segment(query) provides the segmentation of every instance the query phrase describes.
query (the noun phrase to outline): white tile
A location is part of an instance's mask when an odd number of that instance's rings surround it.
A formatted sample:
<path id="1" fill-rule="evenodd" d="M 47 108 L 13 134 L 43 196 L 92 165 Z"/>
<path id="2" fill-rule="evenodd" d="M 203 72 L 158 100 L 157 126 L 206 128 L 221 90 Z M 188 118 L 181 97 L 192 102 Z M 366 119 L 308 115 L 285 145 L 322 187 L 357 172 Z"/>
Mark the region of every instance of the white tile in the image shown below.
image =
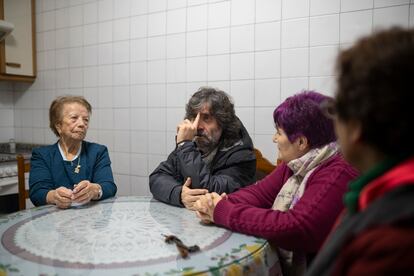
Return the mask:
<path id="1" fill-rule="evenodd" d="M 113 150 L 114 146 L 114 138 L 112 130 L 100 129 L 98 131 L 98 135 L 99 139 L 97 142 L 106 146 L 110 151 Z M 113 157 L 112 154 L 110 158 L 113 160 Z"/>
<path id="2" fill-rule="evenodd" d="M 232 1 L 231 10 L 231 24 L 233 25 L 248 24 L 254 23 L 255 17 L 255 1 L 253 0 L 239 0 L 235 1 Z"/>
<path id="3" fill-rule="evenodd" d="M 410 0 L 374 0 L 374 6 L 375 8 L 382 7 L 394 6 L 398 5 L 409 4 L 410 2 Z"/>
<path id="4" fill-rule="evenodd" d="M 314 17 L 310 18 L 310 46 L 326 45 L 333 44 L 339 44 L 339 14 L 334 15 L 322 16 L 318 17 Z"/>
<path id="5" fill-rule="evenodd" d="M 259 107 L 255 108 L 254 116 L 255 120 L 255 134 L 273 134 L 274 132 L 274 124 L 273 119 L 272 121 L 273 115 L 274 107 Z"/>
<path id="6" fill-rule="evenodd" d="M 177 130 L 177 126 L 183 119 L 185 115 L 185 111 L 183 107 L 179 107 L 175 108 L 167 108 L 166 111 L 166 129 L 169 131 L 174 132 Z"/>
<path id="7" fill-rule="evenodd" d="M 113 89 L 113 101 L 114 107 L 122 108 L 126 108 L 130 106 L 130 89 L 129 85 L 126 85 L 122 86 L 114 86 Z M 128 67 L 128 71 L 129 73 L 129 69 Z"/>
<path id="8" fill-rule="evenodd" d="M 77 67 L 82 66 L 83 62 L 83 52 L 82 47 L 79 47 L 75 48 L 70 48 L 69 55 L 69 66 L 72 67 Z"/>
<path id="9" fill-rule="evenodd" d="M 129 79 L 130 75 L 129 70 L 129 63 L 124 63 L 120 64 L 114 64 L 113 67 L 113 84 L 117 86 L 124 85 L 128 85 L 129 83 Z"/>
<path id="10" fill-rule="evenodd" d="M 167 83 L 184 82 L 186 81 L 186 62 L 184 58 L 179 58 L 177 59 L 171 59 L 167 60 L 167 68 L 166 72 L 167 76 Z"/>
<path id="11" fill-rule="evenodd" d="M 55 50 L 51 50 L 53 51 L 46 51 L 45 54 L 45 68 L 46 70 L 55 69 L 56 60 L 55 57 Z"/>
<path id="12" fill-rule="evenodd" d="M 166 12 L 158 12 L 160 13 L 149 14 L 148 17 L 148 35 L 150 36 L 163 35 L 166 33 Z"/>
<path id="13" fill-rule="evenodd" d="M 230 87 L 230 93 L 234 101 L 236 107 L 249 107 L 254 106 L 254 93 L 255 95 L 254 86 L 254 81 L 252 80 L 241 80 L 239 81 L 231 81 Z"/>
<path id="14" fill-rule="evenodd" d="M 168 34 L 175 33 L 185 32 L 186 28 L 186 9 L 175 9 L 177 10 L 172 10 L 167 12 L 167 32 Z"/>
<path id="15" fill-rule="evenodd" d="M 131 157 L 130 161 L 131 165 L 131 174 L 137 176 L 146 176 L 148 175 L 147 156 L 148 155 L 142 154 L 132 154 L 130 155 Z"/>
<path id="16" fill-rule="evenodd" d="M 94 45 L 92 46 L 85 46 L 83 49 L 83 64 L 84 66 L 88 66 L 97 65 L 98 63 L 98 46 Z"/>
<path id="17" fill-rule="evenodd" d="M 84 45 L 86 45 L 97 44 L 98 40 L 98 25 L 96 24 L 90 24 L 88 25 L 84 25 L 83 28 L 83 41 Z"/>
<path id="18" fill-rule="evenodd" d="M 280 76 L 280 64 L 281 60 L 280 59 L 280 50 L 276 50 L 274 51 L 256 52 L 255 55 L 255 78 L 279 78 Z"/>
<path id="19" fill-rule="evenodd" d="M 400 26 L 406 28 L 409 26 L 409 5 L 402 6 L 390 7 L 385 8 L 375 9 L 373 17 L 373 29 L 383 29 L 388 28 L 394 26 Z"/>
<path id="20" fill-rule="evenodd" d="M 113 44 L 111 43 L 107 43 L 105 44 L 99 44 L 98 49 L 98 63 L 101 64 L 111 64 L 113 61 Z"/>
<path id="21" fill-rule="evenodd" d="M 36 20 L 35 25 L 36 23 L 36 31 L 39 32 L 44 32 L 45 30 L 45 18 L 44 13 L 41 13 L 36 16 Z"/>
<path id="22" fill-rule="evenodd" d="M 44 31 L 53 30 L 55 29 L 55 12 L 51 11 L 53 12 L 47 12 L 43 14 L 43 21 L 44 27 L 43 29 Z M 41 30 L 36 30 L 39 31 Z"/>
<path id="23" fill-rule="evenodd" d="M 334 76 L 330 76 L 326 77 L 310 77 L 309 82 L 309 89 L 317 91 L 328 96 L 329 96 L 333 97 L 335 92 L 336 82 L 336 80 Z"/>
<path id="24" fill-rule="evenodd" d="M 281 87 L 281 83 L 280 79 L 266 79 L 262 80 L 256 80 L 254 88 L 255 94 L 254 102 L 255 106 L 260 106 L 264 107 L 267 106 L 274 107 L 280 103 Z"/>
<path id="25" fill-rule="evenodd" d="M 178 107 L 184 110 L 184 107 L 187 101 L 186 92 L 186 85 L 183 83 L 174 83 L 170 84 L 167 84 L 166 89 L 166 106 L 169 107 Z M 183 114 L 182 118 L 185 115 Z"/>
<path id="26" fill-rule="evenodd" d="M 373 8 L 373 4 L 374 0 L 341 0 L 341 12 L 356 11 L 358 10 L 371 9 Z"/>
<path id="27" fill-rule="evenodd" d="M 129 18 L 122 18 L 124 19 L 115 20 L 113 23 L 113 37 L 114 41 L 120 40 L 124 40 L 129 39 L 130 33 L 130 25 Z"/>
<path id="28" fill-rule="evenodd" d="M 283 19 L 287 19 L 305 17 L 309 16 L 309 10 L 310 0 L 283 0 L 282 3 L 282 17 Z"/>
<path id="29" fill-rule="evenodd" d="M 56 40 L 55 35 L 55 31 L 49 31 L 44 33 L 44 49 L 47 50 L 51 50 L 55 49 L 55 44 Z"/>
<path id="30" fill-rule="evenodd" d="M 92 66 L 94 67 L 84 67 L 83 72 L 83 87 L 95 87 L 97 86 L 98 78 L 98 70 L 96 66 Z"/>
<path id="31" fill-rule="evenodd" d="M 67 7 L 69 3 L 67 2 L 69 1 L 63 0 L 56 0 L 55 3 L 56 10 L 57 9 Z M 38 5 L 38 3 L 35 4 Z"/>
<path id="32" fill-rule="evenodd" d="M 129 130 L 130 124 L 130 116 L 129 109 L 127 108 L 115 108 L 114 110 L 113 108 L 114 120 L 114 128 L 118 130 Z M 125 135 L 125 136 L 129 138 L 129 135 Z"/>
<path id="33" fill-rule="evenodd" d="M 189 1 L 188 2 L 188 6 L 198 5 L 205 4 L 209 1 L 207 0 L 191 0 Z"/>
<path id="34" fill-rule="evenodd" d="M 230 90 L 230 80 L 223 80 L 219 81 L 209 81 L 208 80 L 207 85 L 221 90 L 229 94 Z"/>
<path id="35" fill-rule="evenodd" d="M 114 153 L 110 155 L 112 156 L 113 160 L 112 166 L 115 176 L 118 172 L 120 174 L 124 174 L 128 175 L 130 172 L 130 161 L 129 154 L 127 153 L 114 152 Z M 118 188 L 122 194 L 122 184 L 118 184 Z M 125 186 L 128 187 L 125 192 L 126 194 L 129 190 L 128 184 Z"/>
<path id="36" fill-rule="evenodd" d="M 231 30 L 231 43 L 230 41 L 231 48 L 231 52 L 238 52 L 253 51 L 254 49 L 254 25 L 245 25 L 243 26 L 232 27 Z"/>
<path id="37" fill-rule="evenodd" d="M 56 83 L 56 87 L 59 88 L 67 88 L 69 85 L 69 70 L 67 69 L 59 69 L 55 71 Z"/>
<path id="38" fill-rule="evenodd" d="M 230 59 L 229 55 L 216 55 L 214 56 L 209 56 L 208 59 L 208 74 L 207 78 L 209 81 L 224 80 L 228 80 L 230 77 Z"/>
<path id="39" fill-rule="evenodd" d="M 203 30 L 205 31 L 189 32 L 187 34 L 186 44 L 187 56 L 197 56 L 206 55 L 207 53 L 207 31 Z"/>
<path id="40" fill-rule="evenodd" d="M 251 136 L 253 135 L 254 131 L 254 108 L 250 107 L 236 107 L 235 110 L 237 116 L 238 116 L 242 123 L 245 127 L 250 135 Z"/>
<path id="41" fill-rule="evenodd" d="M 187 58 L 187 62 L 186 67 L 187 65 L 186 72 L 186 77 L 187 81 L 205 81 L 207 78 L 207 58 L 205 57 L 194 57 L 190 58 Z"/>
<path id="42" fill-rule="evenodd" d="M 117 186 L 117 196 L 128 196 L 132 195 L 131 184 L 130 179 L 131 181 L 131 177 L 129 175 L 123 174 L 118 174 L 118 172 L 114 169 L 113 168 L 114 174 L 114 179 L 115 183 Z"/>
<path id="43" fill-rule="evenodd" d="M 92 3 L 88 3 L 83 6 L 83 22 L 84 24 L 88 24 L 97 22 L 98 18 L 98 3 L 96 2 L 90 2 Z"/>
<path id="44" fill-rule="evenodd" d="M 87 100 L 92 106 L 93 107 L 92 114 L 93 114 L 92 116 L 91 125 L 93 121 L 94 123 L 94 109 L 98 107 L 98 88 L 94 87 L 89 87 L 91 88 L 84 88 L 84 96 Z"/>
<path id="45" fill-rule="evenodd" d="M 62 29 L 56 30 L 55 35 L 55 43 L 56 49 L 59 49 L 69 47 L 69 30 L 65 28 L 66 29 Z M 44 50 L 42 49 L 37 49 L 40 50 Z"/>
<path id="46" fill-rule="evenodd" d="M 148 144 L 147 133 L 143 131 L 130 131 L 131 151 L 131 152 L 136 153 L 147 153 Z M 130 117 L 134 120 L 136 118 Z"/>
<path id="47" fill-rule="evenodd" d="M 149 152 L 155 154 L 166 154 L 166 138 L 164 132 L 149 132 L 149 140 L 148 138 L 149 144 Z"/>
<path id="48" fill-rule="evenodd" d="M 209 28 L 213 28 L 228 27 L 230 24 L 230 2 L 217 2 L 219 3 L 214 3 L 208 6 L 208 26 Z"/>
<path id="49" fill-rule="evenodd" d="M 282 22 L 282 48 L 290 48 L 303 47 L 307 47 L 309 42 L 309 21 L 306 17 L 306 19 L 297 19 L 285 21 Z"/>
<path id="50" fill-rule="evenodd" d="M 147 90 L 147 85 L 132 85 L 130 89 L 130 106 L 133 107 L 147 107 L 147 97 L 148 99 Z"/>
<path id="51" fill-rule="evenodd" d="M 157 59 L 164 59 L 166 55 L 166 40 L 165 36 L 158 36 L 156 37 L 152 37 L 148 38 L 148 55 L 147 53 L 148 60 Z"/>
<path id="52" fill-rule="evenodd" d="M 69 46 L 72 47 L 82 46 L 83 44 L 83 33 L 82 26 L 77 26 L 79 27 L 74 27 L 69 29 Z"/>
<path id="53" fill-rule="evenodd" d="M 112 21 L 108 21 L 110 22 L 103 22 L 99 23 L 98 28 L 98 39 L 99 43 L 102 43 L 111 42 L 113 38 L 112 34 L 113 32 L 113 28 Z"/>
<path id="54" fill-rule="evenodd" d="M 81 68 L 74 68 L 69 70 L 69 76 L 70 80 L 69 87 L 71 88 L 75 88 L 82 87 L 83 85 L 83 69 Z"/>
<path id="55" fill-rule="evenodd" d="M 256 22 L 262 22 L 280 20 L 281 18 L 282 4 L 282 0 L 256 0 Z"/>
<path id="56" fill-rule="evenodd" d="M 130 83 L 133 84 L 142 84 L 147 82 L 147 63 L 145 62 L 136 62 L 130 64 Z"/>
<path id="57" fill-rule="evenodd" d="M 310 70 L 309 75 L 312 76 L 330 76 L 335 74 L 334 70 L 336 58 L 338 54 L 338 46 L 324 46 L 322 47 L 314 47 L 310 48 L 310 67 L 309 65 Z"/>
<path id="58" fill-rule="evenodd" d="M 208 30 L 208 37 L 207 41 L 208 45 L 208 53 L 209 55 L 230 53 L 229 52 L 230 48 L 230 29 L 228 28 L 221 28 L 223 29 L 218 29 Z"/>
<path id="59" fill-rule="evenodd" d="M 257 24 L 255 26 L 255 50 L 258 51 L 278 49 L 280 48 L 280 42 L 281 44 L 280 37 L 281 39 L 280 32 L 280 22 L 273 22 L 269 23 L 265 23 Z"/>
<path id="60" fill-rule="evenodd" d="M 103 0 L 98 2 L 98 15 L 99 21 L 103 21 L 110 20 L 113 18 L 113 1 L 111 0 Z"/>
<path id="61" fill-rule="evenodd" d="M 111 86 L 113 82 L 113 78 L 112 65 L 100 65 L 98 69 L 98 82 L 100 86 Z"/>
<path id="62" fill-rule="evenodd" d="M 410 28 L 414 27 L 414 5 L 410 5 L 410 20 L 409 24 Z"/>
<path id="63" fill-rule="evenodd" d="M 232 80 L 243 79 L 253 79 L 254 77 L 254 65 L 255 67 L 254 54 L 252 53 L 246 53 L 242 54 L 232 54 L 231 57 L 231 78 Z"/>
<path id="64" fill-rule="evenodd" d="M 166 49 L 167 58 L 175 58 L 184 57 L 186 53 L 186 45 L 185 34 L 178 34 L 174 35 L 170 35 L 166 37 L 166 43 L 167 51 Z"/>
<path id="65" fill-rule="evenodd" d="M 131 39 L 135 38 L 139 38 L 146 37 L 147 35 L 147 15 L 143 15 L 139 16 L 131 17 L 130 22 L 130 37 Z"/>
<path id="66" fill-rule="evenodd" d="M 290 49 L 282 50 L 281 58 L 282 60 L 282 77 L 290 77 L 307 76 L 309 73 L 308 69 L 309 57 L 308 48 L 302 48 L 298 49 Z"/>
<path id="67" fill-rule="evenodd" d="M 68 27 L 69 25 L 69 9 L 60 9 L 55 11 L 55 21 L 56 27 L 57 29 L 62 28 Z"/>
<path id="68" fill-rule="evenodd" d="M 203 5 L 201 6 L 196 6 L 187 8 L 187 31 L 202 30 L 207 28 L 207 5 Z"/>
<path id="69" fill-rule="evenodd" d="M 364 35 L 370 34 L 372 30 L 372 10 L 368 10 L 366 11 L 362 11 L 347 13 L 342 13 L 340 20 L 340 43 L 351 43 L 360 37 Z"/>
<path id="70" fill-rule="evenodd" d="M 132 119 L 130 121 L 131 126 L 131 130 L 147 130 L 148 121 L 147 118 L 147 109 L 145 108 L 134 108 L 130 109 L 130 115 Z"/>
<path id="71" fill-rule="evenodd" d="M 166 129 L 166 109 L 164 108 L 149 108 L 148 111 L 148 119 L 149 123 L 148 128 L 150 131 L 165 131 Z"/>
<path id="72" fill-rule="evenodd" d="M 136 39 L 130 41 L 130 57 L 131 61 L 139 61 L 146 60 L 147 56 L 147 39 Z"/>
<path id="73" fill-rule="evenodd" d="M 148 64 L 148 83 L 160 83 L 165 82 L 166 78 L 166 65 L 165 60 L 157 60 L 155 61 L 149 61 Z"/>
<path id="74" fill-rule="evenodd" d="M 74 26 L 78 26 L 83 24 L 83 8 L 84 7 L 80 6 L 69 7 L 69 26 L 73 27 Z"/>
<path id="75" fill-rule="evenodd" d="M 171 0 L 167 1 L 167 8 L 169 9 L 173 9 L 186 7 L 187 3 L 187 0 Z"/>
<path id="76" fill-rule="evenodd" d="M 329 14 L 339 13 L 340 9 L 340 0 L 310 0 L 310 14 L 311 16 Z"/>
<path id="77" fill-rule="evenodd" d="M 42 71 L 46 70 L 47 69 L 46 66 L 46 56 L 45 58 L 46 52 L 39 52 L 37 55 L 37 70 Z"/>
<path id="78" fill-rule="evenodd" d="M 133 177 L 135 176 L 131 176 L 130 178 L 131 188 L 131 195 L 142 196 L 150 196 L 152 195 L 150 192 L 148 182 L 149 184 L 149 181 L 148 176 L 143 177 L 139 176 Z"/>
<path id="79" fill-rule="evenodd" d="M 118 0 L 114 1 L 114 7 L 113 14 L 114 18 L 121 18 L 128 17 L 130 14 L 130 10 L 131 0 Z"/>
<path id="80" fill-rule="evenodd" d="M 150 0 L 152 1 L 148 1 L 148 12 L 156 12 L 166 10 L 167 6 L 167 0 Z"/>
<path id="81" fill-rule="evenodd" d="M 255 147 L 259 149 L 262 153 L 264 157 L 274 164 L 276 164 L 276 161 L 278 156 L 278 152 L 276 144 L 272 142 L 272 135 L 274 134 L 256 134 L 254 137 L 254 141 Z M 273 118 L 269 118 L 269 121 L 270 119 L 273 123 Z"/>
<path id="82" fill-rule="evenodd" d="M 148 11 L 148 0 L 133 0 L 132 2 L 131 0 L 130 6 L 131 12 L 130 10 L 131 15 L 135 15 L 146 14 Z"/>
<path id="83" fill-rule="evenodd" d="M 56 5 L 55 1 L 51 0 L 43 0 L 43 5 L 41 5 L 43 11 L 47 11 L 55 9 Z"/>
<path id="84" fill-rule="evenodd" d="M 105 86 L 107 87 L 99 87 L 98 93 L 98 105 L 99 109 L 108 108 L 112 108 L 113 106 L 113 88 L 109 86 Z"/>

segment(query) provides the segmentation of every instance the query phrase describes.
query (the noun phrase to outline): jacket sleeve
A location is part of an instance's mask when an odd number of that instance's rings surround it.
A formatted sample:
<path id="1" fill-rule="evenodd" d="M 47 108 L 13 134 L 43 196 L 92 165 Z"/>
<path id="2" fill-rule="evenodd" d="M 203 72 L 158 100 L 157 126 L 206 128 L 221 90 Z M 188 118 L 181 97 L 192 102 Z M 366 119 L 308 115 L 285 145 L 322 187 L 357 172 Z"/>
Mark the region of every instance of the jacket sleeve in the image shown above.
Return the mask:
<path id="1" fill-rule="evenodd" d="M 184 206 L 181 201 L 181 196 L 182 186 L 184 183 L 184 179 L 179 173 L 176 168 L 176 153 L 174 150 L 168 157 L 166 161 L 160 163 L 160 165 L 150 174 L 149 178 L 149 182 L 150 190 L 154 198 L 160 201 L 177 206 L 183 207 Z"/>
<path id="2" fill-rule="evenodd" d="M 241 149 L 231 154 L 225 162 L 225 165 L 218 169 L 216 169 L 212 172 L 206 163 L 202 159 L 201 154 L 197 149 L 194 143 L 186 143 L 176 151 L 179 172 L 184 178 L 191 177 L 192 181 L 192 188 L 205 188 L 211 192 L 215 192 L 220 194 L 224 192 L 231 193 L 255 181 L 256 160 L 253 151 L 246 149 Z"/>
<path id="3" fill-rule="evenodd" d="M 38 149 L 33 149 L 30 163 L 31 167 L 29 177 L 29 196 L 32 202 L 36 206 L 45 205 L 47 204 L 46 199 L 47 193 L 55 188 L 51 172 L 51 168 L 48 166 L 44 156 L 40 153 Z"/>
<path id="4" fill-rule="evenodd" d="M 92 182 L 101 185 L 102 191 L 102 196 L 100 200 L 115 196 L 117 190 L 117 186 L 115 185 L 112 171 L 111 167 L 111 163 L 108 151 L 106 146 L 103 146 L 103 150 L 100 151 L 96 158 L 96 162 L 94 166 L 93 177 Z"/>
<path id="5" fill-rule="evenodd" d="M 217 205 L 214 211 L 214 219 L 215 223 L 229 228 L 235 231 L 243 233 L 262 237 L 271 241 L 276 245 L 288 250 L 303 250 L 306 252 L 316 252 L 324 240 L 338 215 L 343 208 L 342 197 L 346 189 L 347 183 L 355 177 L 355 172 L 347 167 L 342 166 L 332 167 L 319 168 L 309 177 L 305 193 L 293 208 L 284 212 L 271 209 L 267 206 L 255 204 L 259 206 L 257 207 L 248 203 L 234 203 L 235 199 L 229 200 L 221 200 Z M 271 193 L 274 200 L 276 193 Z"/>

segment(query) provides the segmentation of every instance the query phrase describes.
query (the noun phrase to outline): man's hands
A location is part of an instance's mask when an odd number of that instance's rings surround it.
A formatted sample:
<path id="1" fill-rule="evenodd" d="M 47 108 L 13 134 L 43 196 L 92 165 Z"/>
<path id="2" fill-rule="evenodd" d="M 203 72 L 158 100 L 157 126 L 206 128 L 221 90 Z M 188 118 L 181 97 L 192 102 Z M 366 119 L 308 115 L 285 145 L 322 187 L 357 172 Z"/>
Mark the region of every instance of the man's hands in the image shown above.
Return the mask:
<path id="1" fill-rule="evenodd" d="M 186 119 L 180 123 L 177 127 L 177 134 L 176 143 L 178 144 L 183 141 L 187 140 L 192 141 L 196 135 L 200 117 L 200 113 L 199 112 L 193 122 L 189 121 L 191 120 Z"/>
<path id="2" fill-rule="evenodd" d="M 214 212 L 215 208 L 219 201 L 223 200 L 221 199 L 226 199 L 227 197 L 226 193 L 221 193 L 223 194 L 219 195 L 218 194 L 214 192 L 212 193 L 208 193 L 202 196 L 194 203 L 193 208 L 196 212 L 196 215 L 200 218 L 202 222 L 207 224 L 212 223 L 214 223 Z"/>
<path id="3" fill-rule="evenodd" d="M 183 186 L 182 185 L 181 200 L 182 202 L 186 208 L 191 210 L 195 210 L 193 207 L 194 203 L 203 195 L 208 193 L 208 189 L 192 189 L 190 188 L 191 184 L 191 178 L 187 178 L 187 179 Z"/>
<path id="4" fill-rule="evenodd" d="M 60 187 L 55 190 L 49 191 L 47 195 L 46 200 L 48 204 L 54 204 L 58 207 L 64 209 L 69 208 L 73 203 L 84 204 L 94 199 L 98 199 L 99 195 L 99 190 L 101 189 L 99 184 L 92 183 L 87 180 L 85 180 L 74 185 L 74 189 L 72 190 L 64 187 Z"/>

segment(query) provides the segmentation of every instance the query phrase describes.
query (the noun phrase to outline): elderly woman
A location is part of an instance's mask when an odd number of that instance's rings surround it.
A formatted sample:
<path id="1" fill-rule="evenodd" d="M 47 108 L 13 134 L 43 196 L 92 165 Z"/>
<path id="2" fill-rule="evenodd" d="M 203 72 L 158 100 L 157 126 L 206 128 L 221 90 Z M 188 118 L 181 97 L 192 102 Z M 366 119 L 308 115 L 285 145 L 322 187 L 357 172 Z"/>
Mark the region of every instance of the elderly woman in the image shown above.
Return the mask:
<path id="1" fill-rule="evenodd" d="M 343 207 L 342 197 L 350 180 L 356 177 L 357 173 L 351 166 L 344 161 L 338 150 L 332 120 L 325 117 L 320 108 L 320 104 L 329 98 L 313 91 L 305 91 L 287 99 L 275 109 L 273 114 L 276 130 L 273 140 L 278 145 L 279 157 L 283 162 L 269 175 L 254 185 L 242 189 L 230 195 L 206 194 L 195 203 L 198 216 L 205 222 L 213 222 L 235 231 L 265 238 L 278 247 L 283 272 L 292 275 L 303 274 L 306 268 L 306 263 L 318 250 L 331 228 Z"/>
<path id="2" fill-rule="evenodd" d="M 93 200 L 99 200 L 114 196 L 117 190 L 113 177 L 108 151 L 105 146 L 84 141 L 88 129 L 90 117 L 92 110 L 91 105 L 81 96 L 65 96 L 55 99 L 52 103 L 49 110 L 50 128 L 59 139 L 58 142 L 52 145 L 34 149 L 32 153 L 29 183 L 29 192 L 30 198 L 34 205 L 54 204 L 60 208 L 67 208 L 74 204 L 83 204 Z"/>
<path id="3" fill-rule="evenodd" d="M 344 157 L 363 173 L 361 177 L 351 183 L 345 197 L 346 211 L 309 271 L 309 275 L 414 275 L 414 146 L 412 132 L 414 114 L 413 109 L 414 95 L 412 86 L 414 73 L 414 30 L 395 29 L 383 31 L 361 39 L 352 47 L 341 52 L 337 60 L 338 86 L 335 101 L 329 109 L 335 118 L 335 126 Z"/>

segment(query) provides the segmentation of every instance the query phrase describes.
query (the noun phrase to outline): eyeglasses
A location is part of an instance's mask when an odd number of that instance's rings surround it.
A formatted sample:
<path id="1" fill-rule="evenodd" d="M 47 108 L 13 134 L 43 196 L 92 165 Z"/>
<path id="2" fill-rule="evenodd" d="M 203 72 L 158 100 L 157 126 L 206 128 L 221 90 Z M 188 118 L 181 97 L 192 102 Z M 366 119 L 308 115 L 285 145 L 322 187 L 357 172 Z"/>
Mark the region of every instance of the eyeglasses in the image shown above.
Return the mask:
<path id="1" fill-rule="evenodd" d="M 199 251 L 200 251 L 200 249 L 198 245 L 188 246 L 185 245 L 179 238 L 174 235 L 166 235 L 162 234 L 165 238 L 165 242 L 169 244 L 175 243 L 176 246 L 182 258 L 187 258 L 189 254 L 189 253 L 193 253 Z"/>
<path id="2" fill-rule="evenodd" d="M 324 115 L 328 118 L 333 120 L 334 119 L 337 117 L 337 112 L 336 101 L 332 99 L 327 99 L 322 102 L 319 104 L 320 109 Z"/>

